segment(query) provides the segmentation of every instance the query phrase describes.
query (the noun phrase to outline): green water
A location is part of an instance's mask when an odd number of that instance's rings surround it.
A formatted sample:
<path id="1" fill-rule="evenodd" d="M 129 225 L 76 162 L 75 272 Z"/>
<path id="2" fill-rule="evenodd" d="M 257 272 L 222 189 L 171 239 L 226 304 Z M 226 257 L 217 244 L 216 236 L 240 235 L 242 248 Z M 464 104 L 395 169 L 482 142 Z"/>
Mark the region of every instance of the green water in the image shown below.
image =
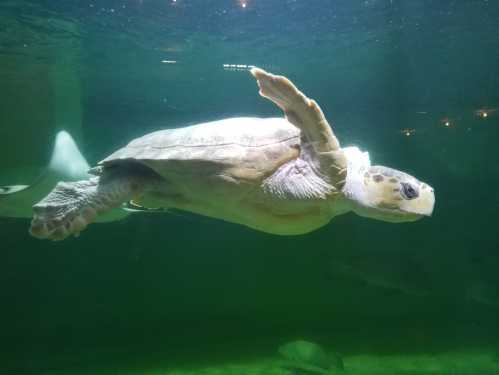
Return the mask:
<path id="1" fill-rule="evenodd" d="M 71 132 L 91 165 L 135 137 L 155 130 L 239 115 L 279 116 L 281 112 L 258 96 L 256 86 L 247 71 L 225 70 L 223 64 L 257 65 L 291 78 L 303 91 L 319 102 L 343 145 L 356 145 L 369 152 L 374 164 L 386 165 L 412 173 L 435 187 L 437 201 L 433 217 L 406 224 L 387 224 L 349 214 L 335 218 L 329 225 L 307 235 L 292 237 L 271 236 L 240 226 L 190 214 L 133 215 L 119 222 L 93 225 L 78 238 L 55 244 L 28 236 L 29 219 L 0 217 L 0 374 L 293 374 L 279 365 L 278 345 L 297 338 L 320 343 L 326 350 L 342 353 L 347 374 L 499 374 L 499 242 L 498 238 L 499 124 L 499 63 L 499 4 L 494 1 L 311 0 L 247 0 L 245 8 L 237 0 L 204 0 L 38 1 L 2 0 L 0 8 L 0 184 L 31 184 L 48 161 L 55 133 L 63 128 Z M 479 109 L 489 109 L 487 119 L 475 115 Z"/>

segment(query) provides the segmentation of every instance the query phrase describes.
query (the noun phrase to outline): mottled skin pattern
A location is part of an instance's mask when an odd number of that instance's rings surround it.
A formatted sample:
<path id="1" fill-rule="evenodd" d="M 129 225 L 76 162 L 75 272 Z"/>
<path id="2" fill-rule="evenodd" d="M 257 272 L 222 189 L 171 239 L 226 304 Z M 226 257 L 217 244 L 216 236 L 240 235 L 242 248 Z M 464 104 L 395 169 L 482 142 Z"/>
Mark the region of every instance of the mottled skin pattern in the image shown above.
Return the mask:
<path id="1" fill-rule="evenodd" d="M 283 110 L 285 118 L 234 118 L 183 128 L 159 131 L 137 139 L 103 160 L 93 172 L 97 177 L 74 183 L 59 183 L 49 195 L 34 206 L 34 216 L 30 231 L 35 237 L 60 240 L 72 235 L 77 235 L 100 214 L 129 200 L 145 207 L 176 208 L 244 225 L 265 232 L 283 235 L 303 234 L 324 226 L 335 216 L 350 211 L 363 215 L 389 221 L 410 221 L 431 213 L 434 202 L 433 189 L 423 190 L 422 183 L 411 176 L 385 167 L 373 167 L 348 159 L 319 106 L 301 92 L 286 78 L 255 68 L 251 72 L 256 79 L 262 95 L 270 100 Z M 390 173 L 397 182 L 384 182 Z"/>
<path id="2" fill-rule="evenodd" d="M 354 210 L 358 215 L 372 217 L 372 212 L 367 211 L 365 206 L 372 207 L 376 207 L 379 213 L 379 218 L 385 221 L 400 222 L 400 211 L 404 213 L 404 221 L 413 221 L 419 219 L 423 215 L 429 216 L 432 212 L 434 203 L 434 193 L 432 188 L 428 185 L 403 172 L 382 166 L 371 166 L 358 171 L 362 176 L 362 196 L 356 196 L 352 200 L 361 201 L 367 201 L 371 203 L 362 205 Z"/>

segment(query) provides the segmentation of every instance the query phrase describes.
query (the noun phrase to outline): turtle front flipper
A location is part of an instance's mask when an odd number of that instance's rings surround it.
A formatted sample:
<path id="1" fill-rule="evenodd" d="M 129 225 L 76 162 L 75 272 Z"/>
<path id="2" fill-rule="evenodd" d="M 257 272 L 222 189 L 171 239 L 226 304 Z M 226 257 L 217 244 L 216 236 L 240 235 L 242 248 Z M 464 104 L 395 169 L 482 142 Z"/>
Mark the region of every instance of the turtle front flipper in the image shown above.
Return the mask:
<path id="1" fill-rule="evenodd" d="M 335 188 L 341 190 L 345 182 L 347 164 L 345 156 L 340 148 L 340 144 L 327 120 L 318 104 L 314 100 L 309 98 L 300 91 L 290 80 L 283 76 L 276 76 L 258 68 L 253 68 L 250 73 L 256 78 L 260 91 L 260 95 L 274 102 L 278 107 L 282 109 L 288 121 L 300 129 L 307 142 L 312 145 L 314 151 L 319 162 L 321 173 L 328 177 Z"/>

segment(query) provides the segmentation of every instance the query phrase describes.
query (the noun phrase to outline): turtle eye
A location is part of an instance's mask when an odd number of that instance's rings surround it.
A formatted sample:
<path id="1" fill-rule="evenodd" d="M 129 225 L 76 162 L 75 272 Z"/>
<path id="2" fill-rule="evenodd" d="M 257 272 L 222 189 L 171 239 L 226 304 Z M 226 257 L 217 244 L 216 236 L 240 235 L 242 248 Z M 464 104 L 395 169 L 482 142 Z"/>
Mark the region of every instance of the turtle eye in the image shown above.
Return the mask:
<path id="1" fill-rule="evenodd" d="M 413 187 L 411 184 L 402 182 L 401 184 L 402 186 L 402 194 L 406 199 L 410 200 L 418 197 L 419 195 L 417 188 Z"/>

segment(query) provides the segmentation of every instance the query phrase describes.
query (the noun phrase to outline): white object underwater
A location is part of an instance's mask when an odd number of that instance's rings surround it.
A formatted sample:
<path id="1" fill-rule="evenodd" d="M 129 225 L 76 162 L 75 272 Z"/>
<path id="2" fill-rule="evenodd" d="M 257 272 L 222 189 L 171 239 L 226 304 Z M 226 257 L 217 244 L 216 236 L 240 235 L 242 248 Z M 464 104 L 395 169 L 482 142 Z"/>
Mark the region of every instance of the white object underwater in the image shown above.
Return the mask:
<path id="1" fill-rule="evenodd" d="M 364 195 L 362 180 L 363 178 L 363 172 L 368 170 L 371 165 L 370 157 L 368 152 L 364 152 L 354 146 L 342 148 L 347 160 L 347 178 L 343 190 L 348 197 L 356 197 L 358 198 Z"/>
<path id="2" fill-rule="evenodd" d="M 68 181 L 85 180 L 90 177 L 87 172 L 90 168 L 89 164 L 81 153 L 76 143 L 72 137 L 68 132 L 63 130 L 58 132 L 56 135 L 53 149 L 49 164 L 43 169 L 38 177 L 32 184 L 28 185 L 24 184 L 0 186 L 0 217 L 32 218 L 32 206 L 50 192 L 59 181 Z M 121 209 L 116 209 L 101 217 L 98 221 L 102 222 L 119 220 L 125 217 L 130 213 Z M 33 173 L 26 168 L 25 174 L 27 176 Z M 23 174 L 23 170 L 19 170 L 20 174 Z"/>

